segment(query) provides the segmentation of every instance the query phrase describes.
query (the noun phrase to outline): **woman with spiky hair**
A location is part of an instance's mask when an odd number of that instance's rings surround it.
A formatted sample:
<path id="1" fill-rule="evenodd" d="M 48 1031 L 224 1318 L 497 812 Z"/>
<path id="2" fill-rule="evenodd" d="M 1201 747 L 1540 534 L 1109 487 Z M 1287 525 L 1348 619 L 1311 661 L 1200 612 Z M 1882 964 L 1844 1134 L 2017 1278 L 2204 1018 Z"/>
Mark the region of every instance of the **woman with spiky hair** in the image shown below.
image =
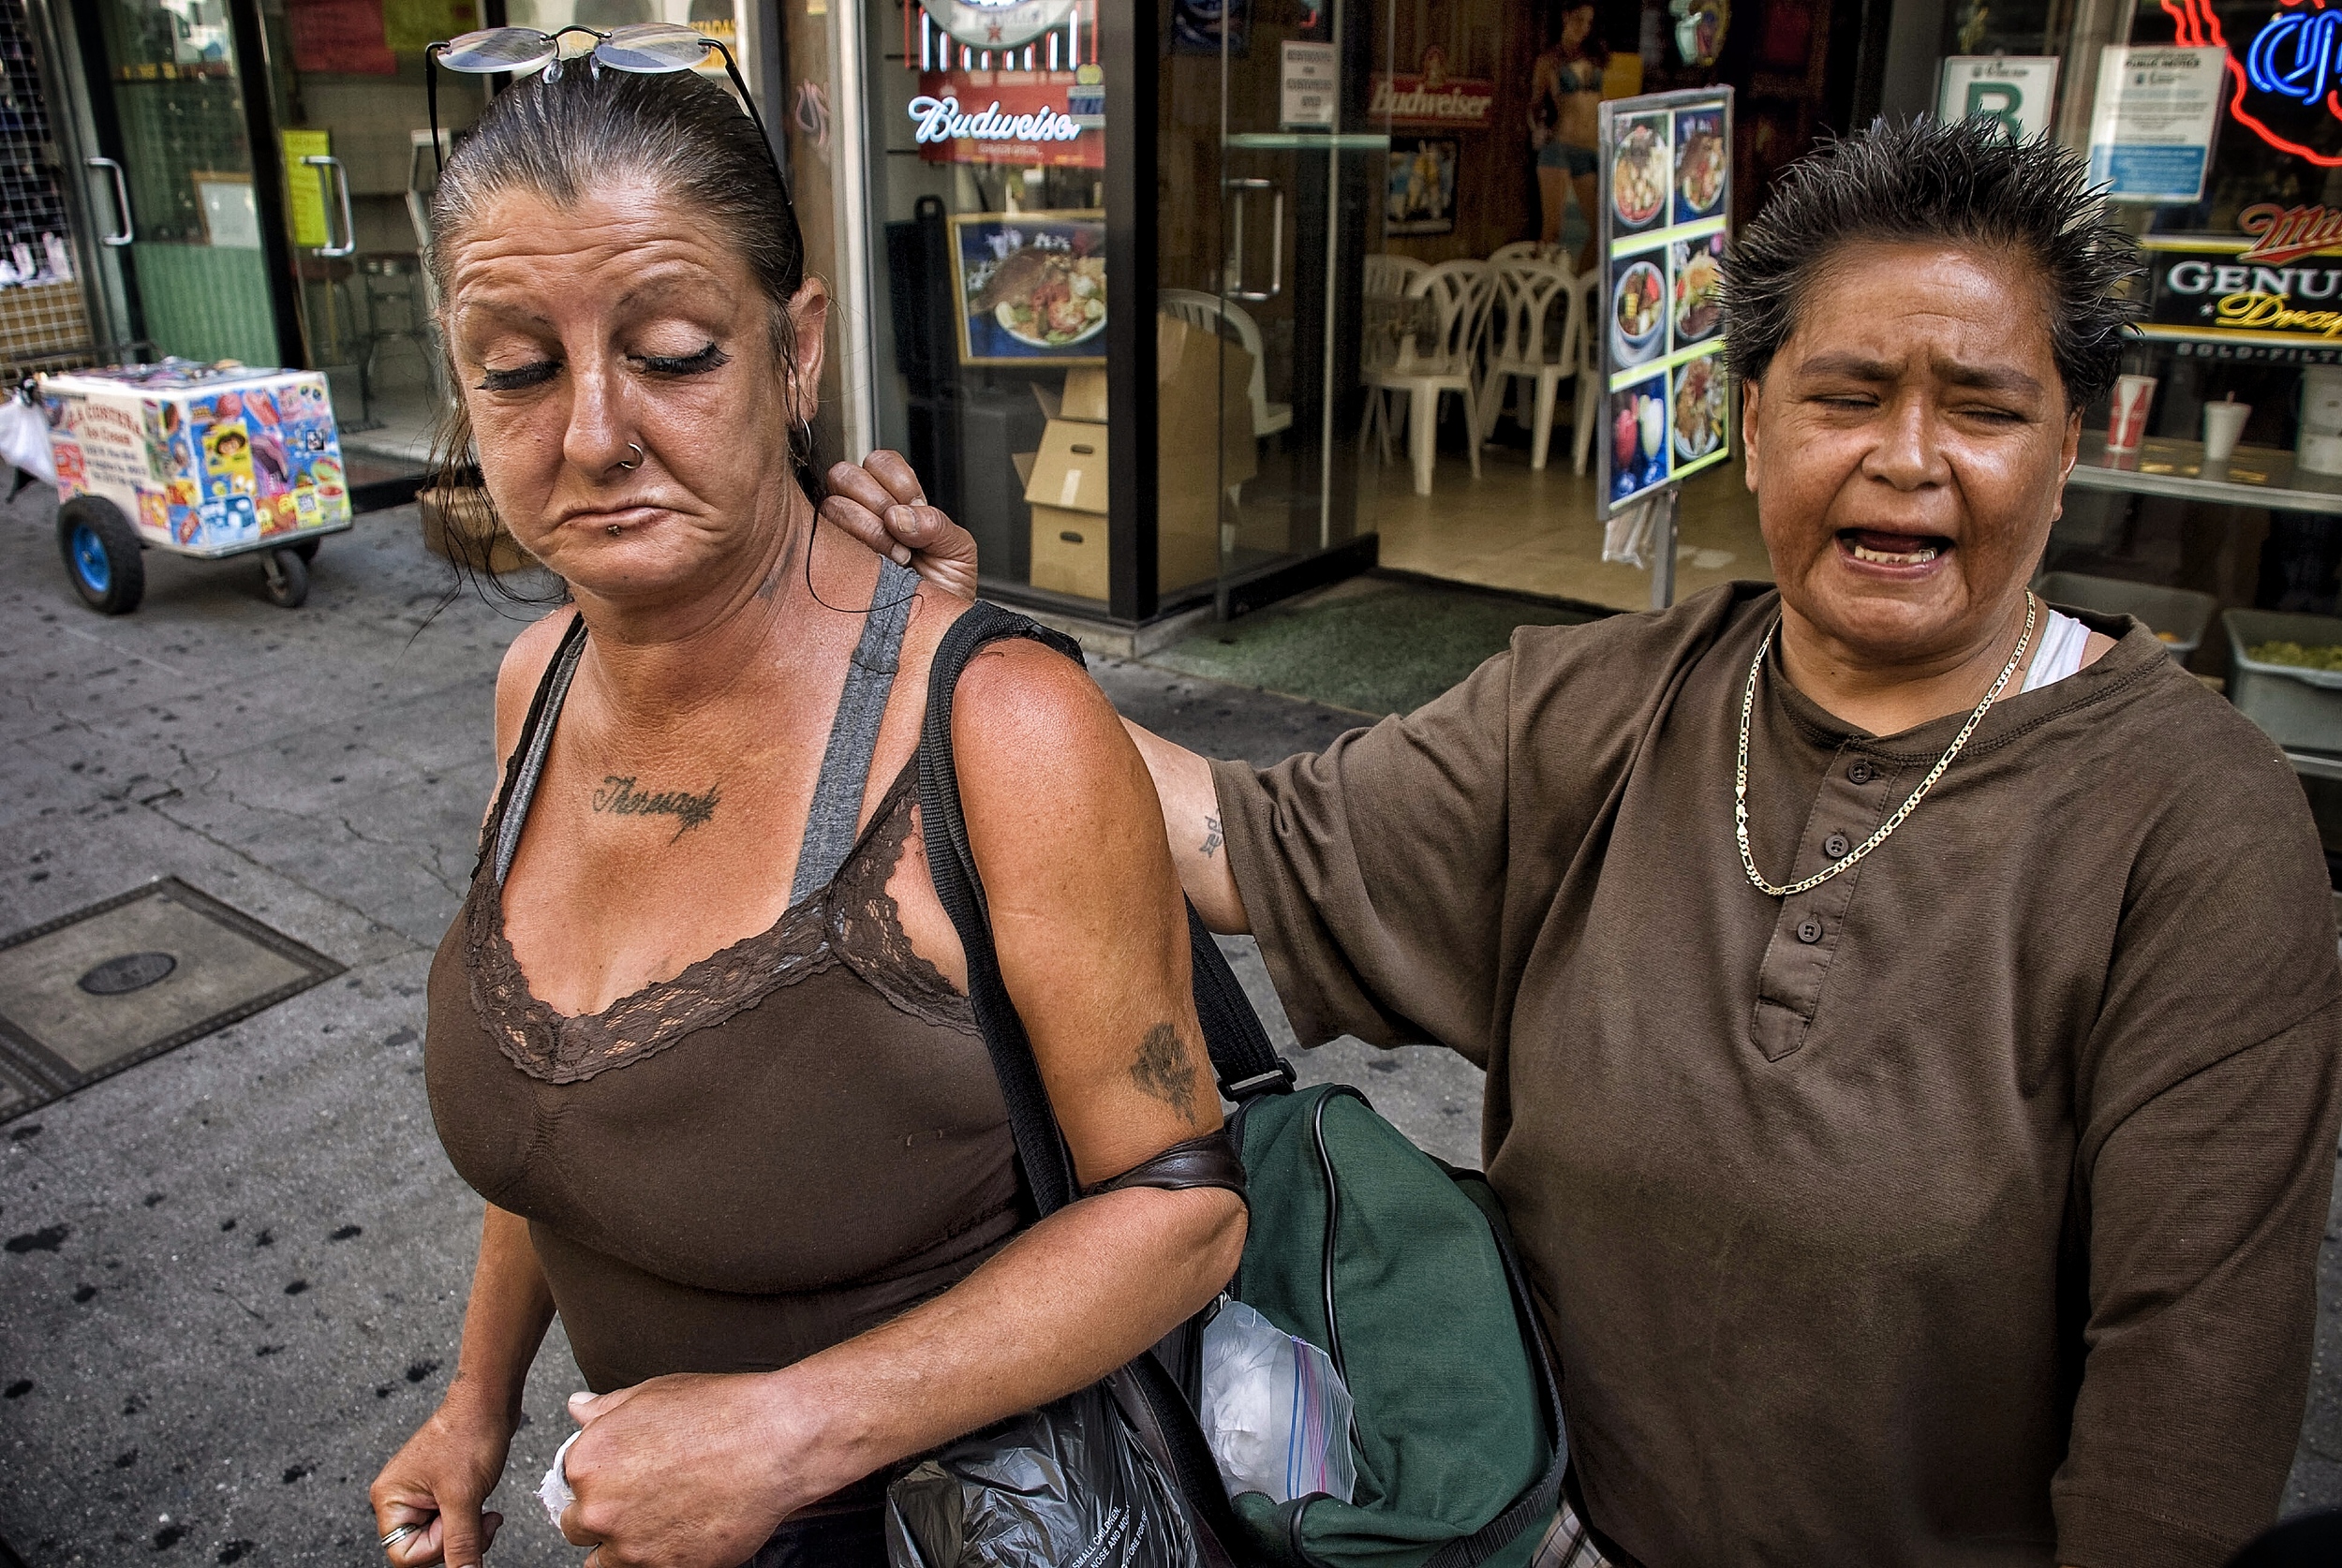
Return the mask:
<path id="1" fill-rule="evenodd" d="M 2323 860 L 2301 791 L 2277 749 L 2127 617 L 2058 612 L 2029 592 L 2091 402 L 2110 385 L 2137 309 L 2134 245 L 2107 221 L 2078 158 L 2046 142 L 2007 143 L 1986 125 L 1917 123 L 1831 142 L 1791 169 L 1728 262 L 1726 300 L 1752 486 L 1776 581 L 1718 587 L 1663 613 L 1517 631 L 1510 649 L 1430 705 L 1261 772 L 1142 737 L 1187 890 L 1220 930 L 1254 932 L 1301 1041 L 1442 1042 L 1489 1071 L 1484 1147 L 1561 1351 L 1574 1475 L 1545 1562 L 2216 1565 L 2273 1519 L 2300 1429 L 2342 1093 L 2342 981 Z M 931 510 L 901 507 L 879 473 L 837 475 L 829 511 L 877 537 L 881 513 L 945 576 L 968 555 Z"/>

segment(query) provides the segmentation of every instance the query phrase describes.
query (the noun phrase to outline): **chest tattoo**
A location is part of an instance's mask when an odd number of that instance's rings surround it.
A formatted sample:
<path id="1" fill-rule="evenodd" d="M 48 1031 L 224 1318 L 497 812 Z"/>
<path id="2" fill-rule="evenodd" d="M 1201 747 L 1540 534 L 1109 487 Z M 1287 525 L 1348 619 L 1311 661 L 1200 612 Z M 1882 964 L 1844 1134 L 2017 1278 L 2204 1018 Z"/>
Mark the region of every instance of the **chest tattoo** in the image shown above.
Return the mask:
<path id="1" fill-rule="evenodd" d="M 592 807 L 596 812 L 623 816 L 662 816 L 679 819 L 672 843 L 687 832 L 710 821 L 720 800 L 719 786 L 711 784 L 702 794 L 681 791 L 638 791 L 634 776 L 605 776 L 602 785 L 592 793 Z"/>

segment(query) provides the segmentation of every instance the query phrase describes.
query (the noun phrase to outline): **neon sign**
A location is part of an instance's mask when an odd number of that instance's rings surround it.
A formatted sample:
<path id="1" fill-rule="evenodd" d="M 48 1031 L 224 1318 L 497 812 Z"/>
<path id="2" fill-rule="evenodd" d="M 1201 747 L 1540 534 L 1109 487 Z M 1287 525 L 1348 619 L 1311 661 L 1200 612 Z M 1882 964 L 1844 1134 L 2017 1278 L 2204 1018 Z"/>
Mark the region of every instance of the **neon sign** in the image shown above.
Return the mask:
<path id="1" fill-rule="evenodd" d="M 2281 262 L 2342 245 L 2342 214 L 2321 205 L 2282 209 L 2274 203 L 2258 203 L 2238 214 L 2238 228 L 2254 242 L 2239 255 L 2240 261 Z"/>
<path id="2" fill-rule="evenodd" d="M 2274 148 L 2322 167 L 2342 167 L 2342 153 L 2326 155 L 2285 138 L 2251 111 L 2246 102 L 2248 90 L 2314 107 L 2320 103 L 2338 120 L 2342 120 L 2342 93 L 2337 93 L 2336 72 L 2342 69 L 2342 9 L 2329 10 L 2324 0 L 2278 0 L 2280 7 L 2247 45 L 2242 62 L 2228 42 L 2210 0 L 2160 0 L 2161 8 L 2175 21 L 2178 45 L 2231 49 L 2227 67 L 2235 82 L 2230 107 L 2231 117 Z"/>
<path id="3" fill-rule="evenodd" d="M 914 141 L 921 144 L 959 141 L 1032 142 L 1075 141 L 1083 127 L 1068 116 L 1045 104 L 1035 112 L 1006 115 L 997 98 L 986 108 L 972 114 L 963 111 L 956 96 L 934 96 L 923 95 L 912 99 L 907 110 L 915 126 Z"/>

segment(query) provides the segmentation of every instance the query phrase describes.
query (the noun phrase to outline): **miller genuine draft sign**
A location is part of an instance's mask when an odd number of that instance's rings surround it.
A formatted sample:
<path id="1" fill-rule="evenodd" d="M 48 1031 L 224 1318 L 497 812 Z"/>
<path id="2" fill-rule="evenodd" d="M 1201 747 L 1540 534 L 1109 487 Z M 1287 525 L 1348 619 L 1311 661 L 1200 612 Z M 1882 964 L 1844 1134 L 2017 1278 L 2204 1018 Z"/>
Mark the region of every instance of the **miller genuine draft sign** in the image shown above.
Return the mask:
<path id="1" fill-rule="evenodd" d="M 2342 363 L 2342 213 L 2323 206 L 2281 207 L 2262 202 L 2239 214 L 2240 235 L 2149 235 L 2141 239 L 2150 259 L 2152 299 L 2143 335 L 2174 343 L 2179 356 L 2289 363 Z"/>

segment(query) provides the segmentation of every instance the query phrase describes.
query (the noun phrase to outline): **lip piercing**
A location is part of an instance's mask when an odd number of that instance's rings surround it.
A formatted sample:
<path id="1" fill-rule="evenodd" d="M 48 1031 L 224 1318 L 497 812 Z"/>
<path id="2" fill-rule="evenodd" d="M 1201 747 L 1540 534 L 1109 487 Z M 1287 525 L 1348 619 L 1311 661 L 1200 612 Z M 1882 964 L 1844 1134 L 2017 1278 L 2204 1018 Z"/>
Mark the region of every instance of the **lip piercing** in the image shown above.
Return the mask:
<path id="1" fill-rule="evenodd" d="M 621 525 L 615 524 L 607 525 L 607 532 L 612 538 L 619 537 L 622 531 Z"/>
<path id="2" fill-rule="evenodd" d="M 621 461 L 615 466 L 621 469 L 630 471 L 638 467 L 645 454 L 644 449 L 635 443 L 630 442 L 629 447 L 634 455 L 632 461 Z"/>

